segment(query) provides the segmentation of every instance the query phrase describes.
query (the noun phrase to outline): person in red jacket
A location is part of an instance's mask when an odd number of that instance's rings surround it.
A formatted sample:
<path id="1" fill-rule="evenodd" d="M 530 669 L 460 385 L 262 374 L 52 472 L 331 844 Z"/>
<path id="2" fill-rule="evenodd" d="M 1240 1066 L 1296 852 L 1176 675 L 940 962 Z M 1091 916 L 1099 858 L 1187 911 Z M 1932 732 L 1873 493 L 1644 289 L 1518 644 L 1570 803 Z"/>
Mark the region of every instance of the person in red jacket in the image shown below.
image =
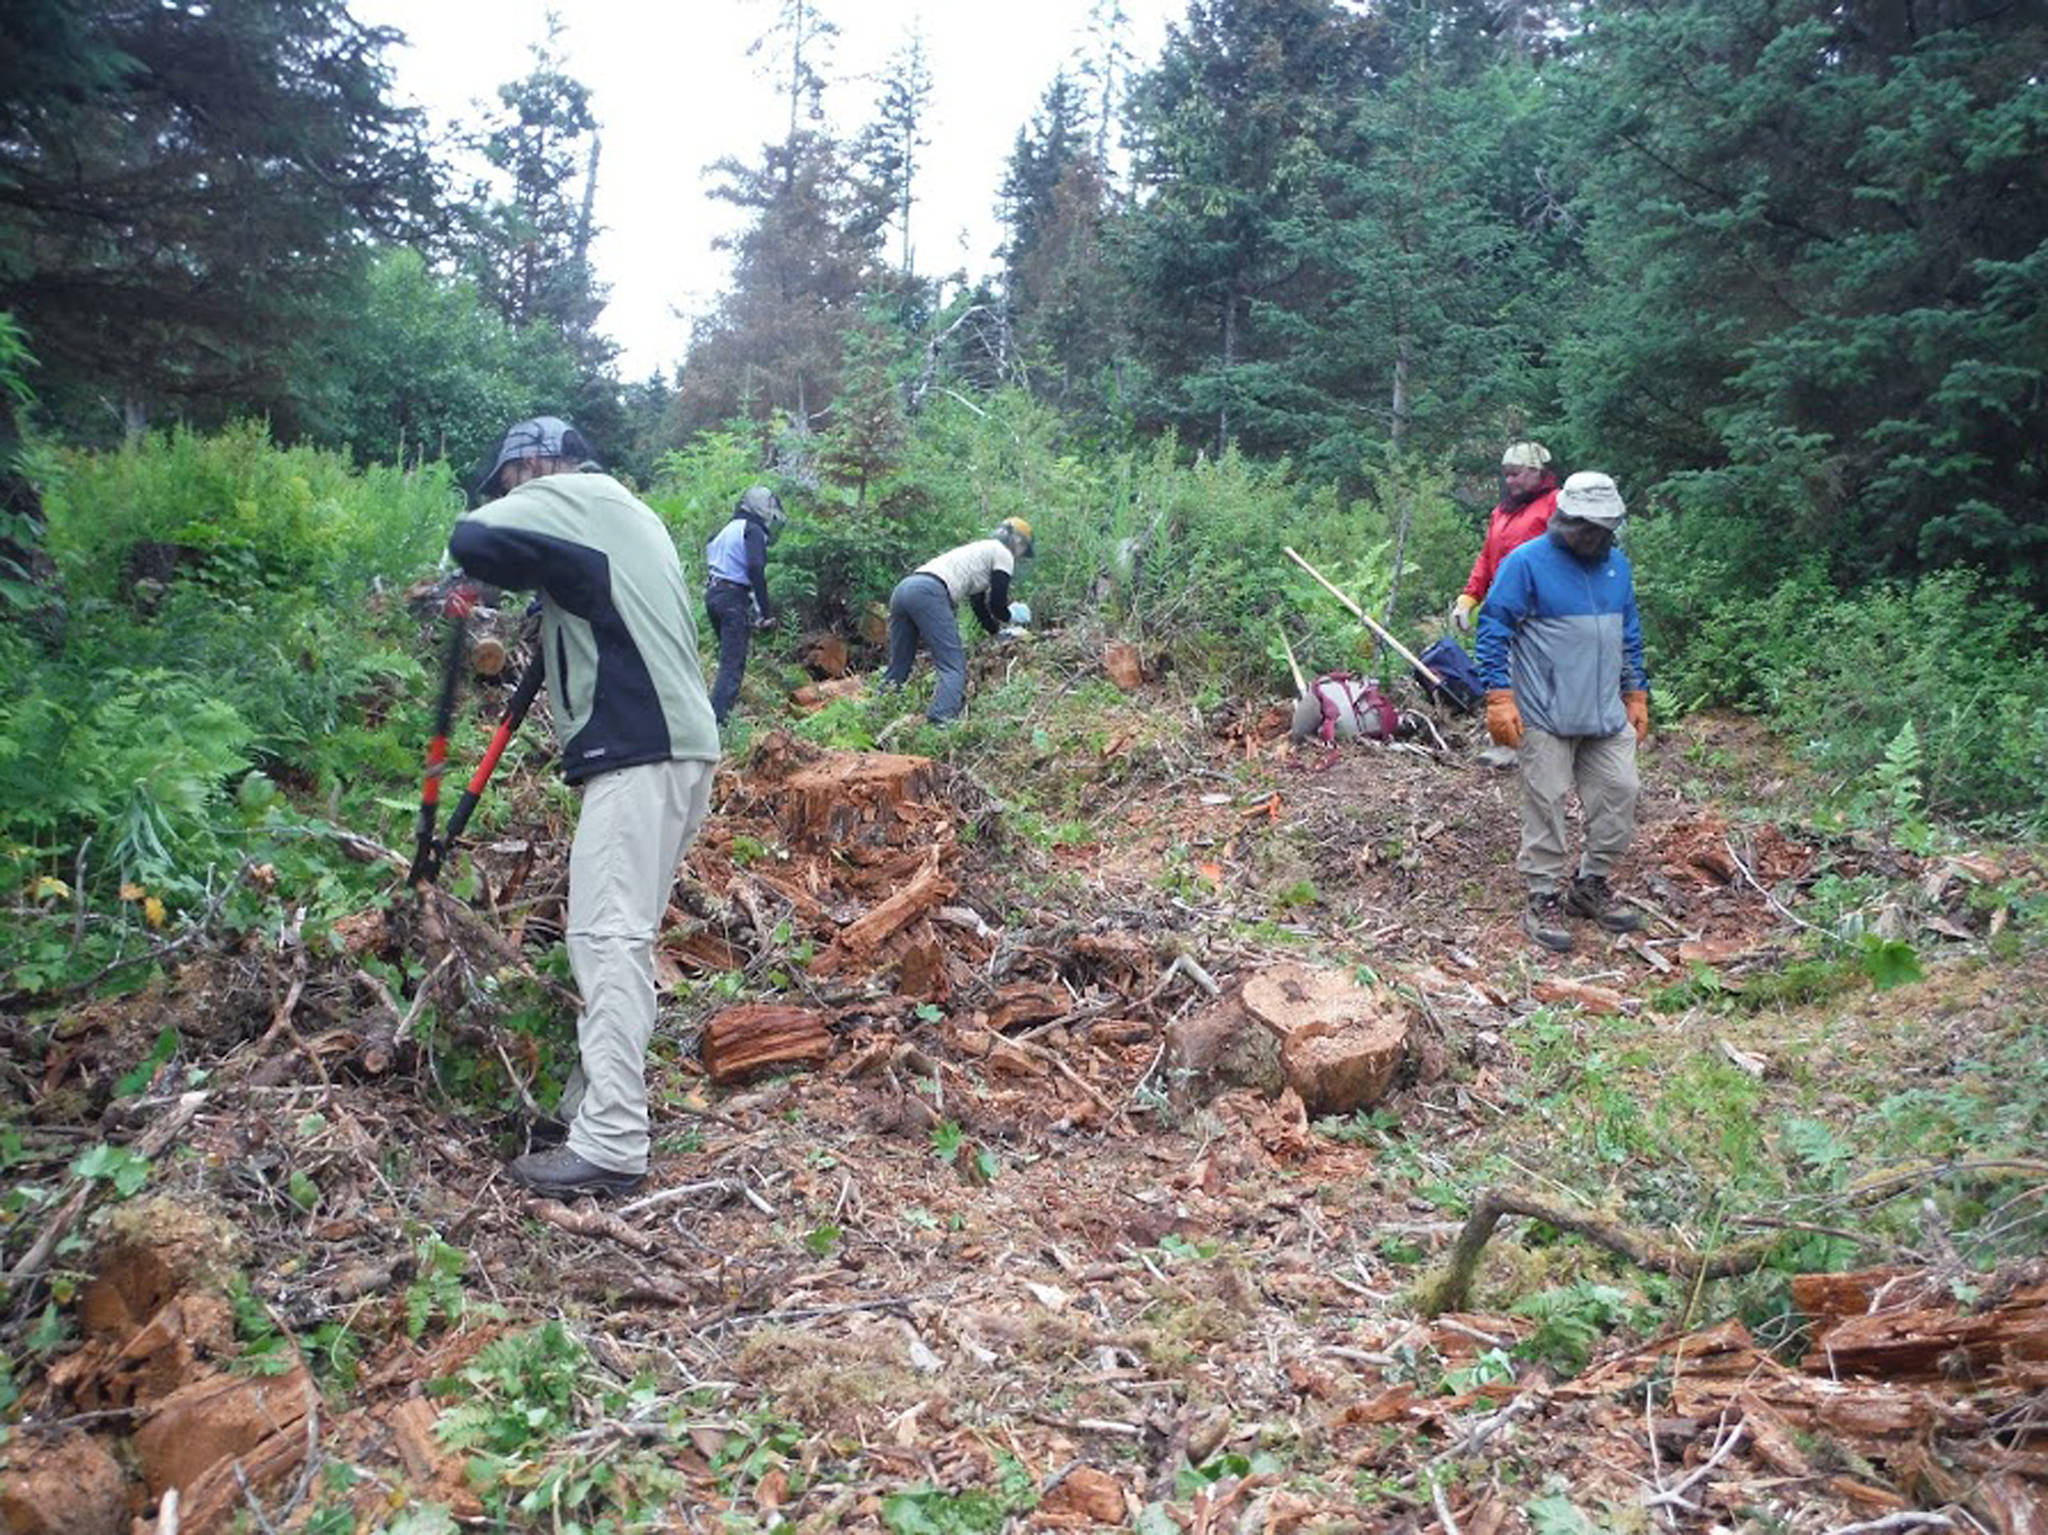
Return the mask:
<path id="1" fill-rule="evenodd" d="M 1501 466 L 1505 497 L 1491 512 L 1487 534 L 1464 588 L 1452 605 L 1449 622 L 1463 635 L 1473 633 L 1476 612 L 1482 604 L 1504 557 L 1516 548 L 1545 532 L 1557 507 L 1558 482 L 1550 467 L 1551 456 L 1541 443 L 1526 441 L 1511 444 L 1504 453 Z"/>

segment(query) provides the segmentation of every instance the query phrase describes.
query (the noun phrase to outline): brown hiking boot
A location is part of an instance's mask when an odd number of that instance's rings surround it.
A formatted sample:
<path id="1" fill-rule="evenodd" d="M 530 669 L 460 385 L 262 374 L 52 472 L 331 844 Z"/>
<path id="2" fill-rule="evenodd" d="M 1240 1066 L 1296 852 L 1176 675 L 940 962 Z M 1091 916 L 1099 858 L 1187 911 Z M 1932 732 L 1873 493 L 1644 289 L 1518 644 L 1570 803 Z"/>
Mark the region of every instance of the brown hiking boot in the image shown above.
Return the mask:
<path id="1" fill-rule="evenodd" d="M 634 1192 L 645 1180 L 645 1175 L 608 1169 L 589 1161 L 563 1144 L 551 1150 L 530 1152 L 507 1164 L 506 1173 L 511 1180 L 538 1193 L 550 1195 L 579 1194 L 624 1194 Z"/>
<path id="2" fill-rule="evenodd" d="M 1570 951 L 1575 943 L 1572 934 L 1566 924 L 1564 898 L 1561 892 L 1552 890 L 1541 892 L 1531 891 L 1521 922 L 1522 930 L 1532 941 L 1549 950 L 1560 953 Z"/>
<path id="3" fill-rule="evenodd" d="M 1574 879 L 1564 902 L 1566 910 L 1572 914 L 1590 919 L 1605 931 L 1618 934 L 1636 931 L 1642 926 L 1639 914 L 1615 897 L 1604 876 L 1580 876 Z"/>

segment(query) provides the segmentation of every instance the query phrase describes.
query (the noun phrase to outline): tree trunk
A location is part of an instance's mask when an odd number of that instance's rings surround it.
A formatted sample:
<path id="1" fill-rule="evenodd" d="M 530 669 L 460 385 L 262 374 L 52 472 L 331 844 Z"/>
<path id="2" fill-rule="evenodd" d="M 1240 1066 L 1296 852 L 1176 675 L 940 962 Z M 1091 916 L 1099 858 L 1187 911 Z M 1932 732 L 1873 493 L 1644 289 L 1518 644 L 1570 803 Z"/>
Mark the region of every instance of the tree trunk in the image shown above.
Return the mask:
<path id="1" fill-rule="evenodd" d="M 1412 342 L 1404 332 L 1397 338 L 1394 365 L 1390 418 L 1390 444 L 1397 453 L 1402 448 L 1410 412 L 1409 382 L 1412 359 Z"/>

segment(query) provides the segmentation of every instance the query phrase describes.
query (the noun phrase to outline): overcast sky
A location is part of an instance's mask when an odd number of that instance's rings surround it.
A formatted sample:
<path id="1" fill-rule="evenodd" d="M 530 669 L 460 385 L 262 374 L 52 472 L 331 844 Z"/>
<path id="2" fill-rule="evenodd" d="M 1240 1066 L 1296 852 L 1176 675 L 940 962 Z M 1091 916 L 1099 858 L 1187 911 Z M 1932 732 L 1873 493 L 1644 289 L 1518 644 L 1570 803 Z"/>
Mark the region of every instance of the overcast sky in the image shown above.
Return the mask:
<path id="1" fill-rule="evenodd" d="M 601 326 L 623 349 L 620 368 L 628 379 L 671 369 L 687 347 L 690 316 L 708 311 L 725 282 L 727 259 L 711 242 L 736 226 L 737 210 L 707 197 L 703 168 L 727 154 L 751 161 L 786 125 L 786 110 L 746 49 L 774 19 L 773 0 L 555 0 L 569 72 L 588 87 L 603 133 L 598 183 L 596 265 L 611 298 Z M 921 21 L 934 82 L 930 136 L 912 220 L 917 268 L 925 274 L 992 271 L 1000 232 L 993 208 L 1006 157 L 1051 78 L 1085 45 L 1091 0 L 826 0 L 823 12 L 840 26 L 825 103 L 838 132 L 850 132 L 871 117 L 885 63 Z M 403 30 L 410 45 L 393 51 L 399 98 L 425 107 L 436 124 L 476 117 L 476 101 L 495 103 L 496 87 L 529 71 L 530 45 L 545 35 L 545 0 L 350 0 L 357 19 Z M 1126 44 L 1142 66 L 1156 58 L 1166 21 L 1182 10 L 1179 0 L 1122 0 L 1131 24 Z"/>

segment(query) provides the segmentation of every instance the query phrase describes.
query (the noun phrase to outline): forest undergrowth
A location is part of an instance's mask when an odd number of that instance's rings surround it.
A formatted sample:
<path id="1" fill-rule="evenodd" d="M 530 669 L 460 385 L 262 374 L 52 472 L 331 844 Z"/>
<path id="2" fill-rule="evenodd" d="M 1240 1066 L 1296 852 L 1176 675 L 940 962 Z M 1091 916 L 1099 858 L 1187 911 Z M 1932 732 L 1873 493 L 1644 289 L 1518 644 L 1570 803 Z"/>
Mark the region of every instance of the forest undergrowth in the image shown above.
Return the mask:
<path id="1" fill-rule="evenodd" d="M 223 1527 L 338 1530 L 1221 1528 L 1648 1528 L 1683 1475 L 1724 1452 L 1687 1501 L 1739 1529 L 1829 1529 L 1880 1506 L 1987 1509 L 1979 1458 L 2017 1440 L 1940 1419 L 1918 1460 L 1850 1425 L 1799 1427 L 1800 1475 L 1689 1422 L 1667 1373 L 1572 1397 L 1642 1343 L 1738 1320 L 1778 1369 L 1796 1370 L 1816 1325 L 1794 1298 L 1795 1276 L 1892 1266 L 1965 1315 L 2033 1292 L 2048 1216 L 2043 864 L 2030 844 L 1959 834 L 1922 810 L 1910 761 L 1848 810 L 1778 738 L 1735 716 L 1700 714 L 1653 740 L 1641 839 L 1621 882 L 1658 915 L 1640 944 L 1536 958 L 1515 929 L 1512 779 L 1477 764 L 1475 726 L 1444 716 L 1445 749 L 1288 747 L 1269 706 L 1148 647 L 1153 679 L 1127 694 L 1103 676 L 1101 629 L 1083 622 L 978 655 L 969 720 L 934 732 L 895 700 L 860 697 L 779 719 L 787 676 L 758 667 L 711 826 L 680 891 L 655 1078 L 658 1155 L 648 1191 L 610 1210 L 522 1200 L 495 1175 L 528 1106 L 557 1090 L 570 1047 L 560 949 L 550 936 L 570 817 L 539 749 L 504 780 L 450 901 L 419 910 L 374 847 L 403 830 L 402 800 L 348 860 L 309 783 L 237 798 L 249 851 L 196 911 L 152 928 L 150 963 L 9 1007 L 9 1485 L 46 1498 L 55 1479 L 131 1510 L 157 1507 L 154 1370 L 302 1401 L 243 1448 L 254 1479 L 200 1487 Z M 814 978 L 830 922 L 776 899 L 810 864 L 773 811 L 788 762 L 876 747 L 937 757 L 960 906 L 938 926 L 947 980 L 915 1001 L 904 977 Z M 1242 1092 L 1191 1101 L 1161 1067 L 1163 1030 L 1236 981 L 1287 962 L 1331 966 L 1402 997 L 1420 1022 L 1395 1092 L 1370 1110 L 1322 1120 Z M 1697 1255 L 1762 1244 L 1756 1266 L 1727 1280 L 1656 1272 L 1544 1220 L 1509 1225 L 1486 1246 L 1463 1310 L 1434 1316 L 1430 1296 L 1477 1201 L 1508 1188 Z M 711 1019 L 749 1002 L 819 1009 L 835 1042 L 815 1068 L 719 1088 L 696 1052 Z M 1996 1371 L 1970 1385 L 1982 1420 L 2025 1404 Z M 315 927 L 295 884 L 312 877 L 344 908 Z M 478 926 L 523 933 L 523 963 L 475 945 Z"/>

